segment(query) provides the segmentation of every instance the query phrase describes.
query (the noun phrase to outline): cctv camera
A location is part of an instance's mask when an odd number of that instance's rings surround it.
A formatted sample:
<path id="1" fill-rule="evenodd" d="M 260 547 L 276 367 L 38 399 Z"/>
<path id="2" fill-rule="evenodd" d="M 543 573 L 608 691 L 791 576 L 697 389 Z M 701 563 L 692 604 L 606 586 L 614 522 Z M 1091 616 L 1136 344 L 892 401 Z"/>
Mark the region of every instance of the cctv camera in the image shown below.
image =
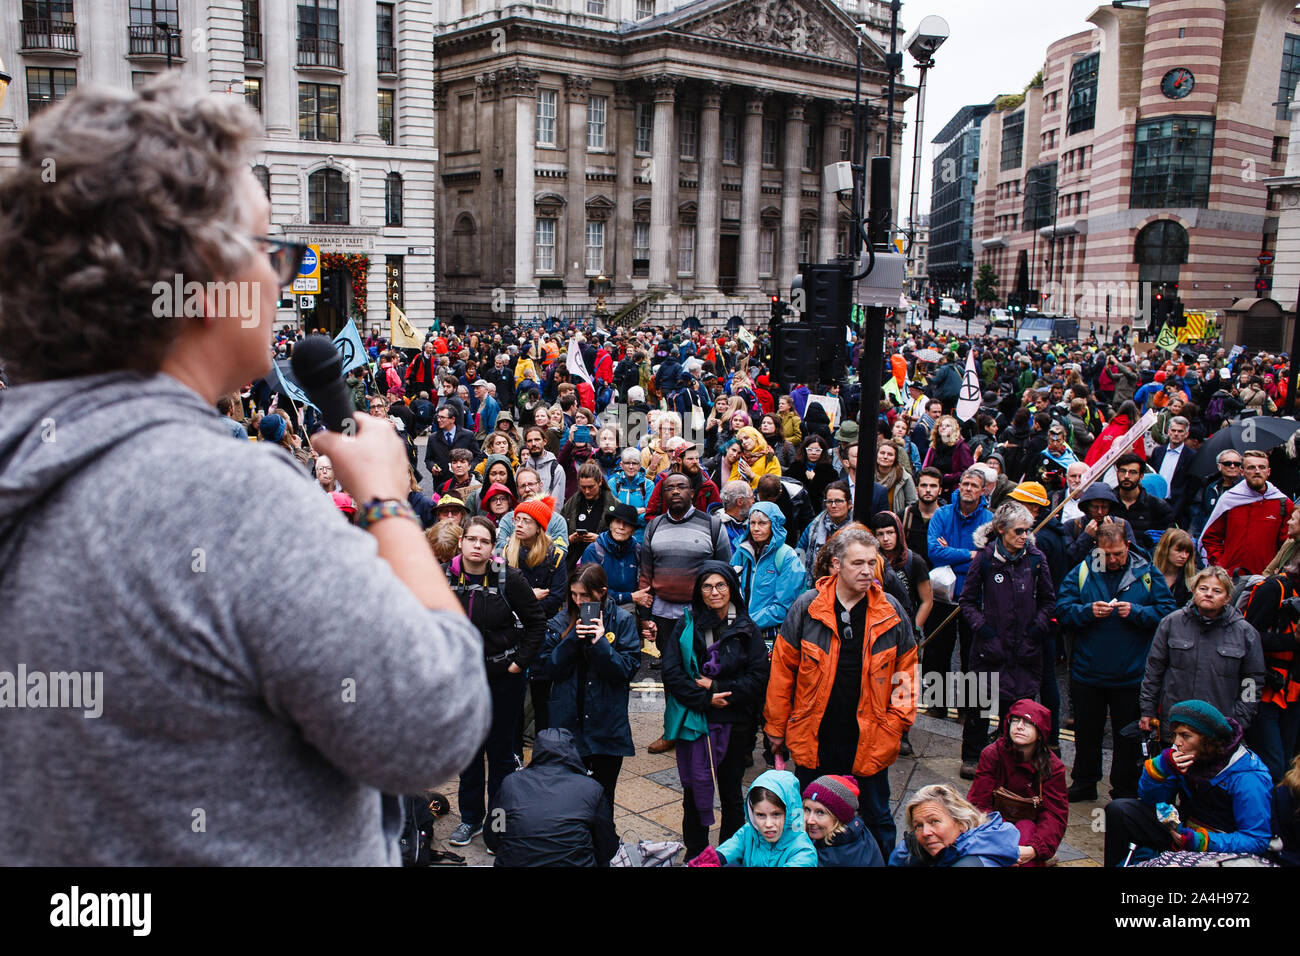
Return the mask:
<path id="1" fill-rule="evenodd" d="M 930 15 L 923 18 L 917 27 L 904 42 L 904 46 L 917 62 L 927 62 L 950 35 L 949 26 L 942 17 Z"/>

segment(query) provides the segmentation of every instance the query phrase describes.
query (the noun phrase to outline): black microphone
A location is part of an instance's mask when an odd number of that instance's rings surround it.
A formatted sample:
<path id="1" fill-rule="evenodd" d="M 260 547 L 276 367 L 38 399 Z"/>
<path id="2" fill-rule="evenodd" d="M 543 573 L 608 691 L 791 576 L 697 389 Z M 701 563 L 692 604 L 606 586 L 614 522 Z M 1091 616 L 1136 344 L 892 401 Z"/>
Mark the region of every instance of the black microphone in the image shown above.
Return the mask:
<path id="1" fill-rule="evenodd" d="M 302 389 L 321 412 L 323 421 L 327 429 L 334 432 L 353 432 L 355 428 L 354 410 L 350 394 L 343 379 L 341 358 L 330 338 L 320 335 L 309 335 L 296 345 L 291 358 L 291 368 Z"/>

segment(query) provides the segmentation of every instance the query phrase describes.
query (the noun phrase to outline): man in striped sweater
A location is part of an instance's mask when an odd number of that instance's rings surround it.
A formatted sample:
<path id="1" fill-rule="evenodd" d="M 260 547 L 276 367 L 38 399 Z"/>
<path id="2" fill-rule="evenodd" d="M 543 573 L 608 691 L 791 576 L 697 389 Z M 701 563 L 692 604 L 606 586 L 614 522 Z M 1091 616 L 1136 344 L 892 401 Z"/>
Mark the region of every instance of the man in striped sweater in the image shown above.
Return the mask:
<path id="1" fill-rule="evenodd" d="M 691 599 L 699 567 L 706 560 L 730 561 L 732 551 L 727 534 L 719 518 L 696 509 L 692 502 L 693 493 L 689 478 L 683 473 L 671 472 L 659 482 L 668 511 L 649 522 L 642 547 L 638 590 L 633 595 L 634 603 L 650 612 L 657 643 L 668 640 Z M 671 749 L 672 744 L 660 738 L 648 747 L 651 753 L 661 753 Z"/>

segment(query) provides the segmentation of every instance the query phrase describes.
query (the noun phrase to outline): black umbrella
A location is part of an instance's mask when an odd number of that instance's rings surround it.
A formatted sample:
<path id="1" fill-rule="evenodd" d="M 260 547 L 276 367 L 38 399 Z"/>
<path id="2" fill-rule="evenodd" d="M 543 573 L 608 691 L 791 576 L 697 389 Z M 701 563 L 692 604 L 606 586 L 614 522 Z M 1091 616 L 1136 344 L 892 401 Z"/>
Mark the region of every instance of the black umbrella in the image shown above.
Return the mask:
<path id="1" fill-rule="evenodd" d="M 1193 462 L 1191 472 L 1194 477 L 1209 477 L 1217 472 L 1216 456 L 1222 451 L 1232 449 L 1237 451 L 1256 450 L 1268 451 L 1288 441 L 1295 432 L 1300 429 L 1300 422 L 1290 419 L 1262 416 L 1253 416 L 1233 424 L 1217 432 L 1203 444 Z"/>

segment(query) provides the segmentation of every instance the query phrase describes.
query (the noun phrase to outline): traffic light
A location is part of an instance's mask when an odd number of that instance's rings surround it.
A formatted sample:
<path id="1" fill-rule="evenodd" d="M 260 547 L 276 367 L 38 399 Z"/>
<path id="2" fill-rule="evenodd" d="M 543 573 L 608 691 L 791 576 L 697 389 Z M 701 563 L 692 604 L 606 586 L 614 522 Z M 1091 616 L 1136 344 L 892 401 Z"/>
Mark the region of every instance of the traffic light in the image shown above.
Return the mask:
<path id="1" fill-rule="evenodd" d="M 812 330 L 815 359 L 819 367 L 817 379 L 824 382 L 839 381 L 844 377 L 848 360 L 845 344 L 851 309 L 851 285 L 848 272 L 840 264 L 809 264 L 802 268 L 800 278 L 804 301 L 801 318 Z"/>
<path id="2" fill-rule="evenodd" d="M 936 321 L 940 313 L 940 306 L 938 300 L 931 296 L 928 300 L 928 309 L 929 317 L 932 321 Z"/>
<path id="3" fill-rule="evenodd" d="M 820 370 L 817 356 L 818 342 L 815 326 L 802 322 L 783 324 L 777 327 L 773 339 L 773 363 L 777 380 L 782 387 L 788 390 L 799 384 L 816 383 L 820 375 Z"/>
<path id="4" fill-rule="evenodd" d="M 1152 298 L 1152 319 L 1150 327 L 1154 329 L 1160 327 L 1165 322 L 1166 314 L 1166 303 L 1162 292 L 1155 292 Z"/>
<path id="5" fill-rule="evenodd" d="M 1014 316 L 1023 314 L 1024 308 L 1022 303 L 1018 297 L 1012 296 L 1008 298 L 1007 310 Z"/>
<path id="6" fill-rule="evenodd" d="M 771 320 L 778 321 L 782 319 L 786 311 L 786 305 L 777 294 L 770 297 L 771 309 Z"/>
<path id="7" fill-rule="evenodd" d="M 1168 321 L 1171 328 L 1177 329 L 1185 327 L 1187 322 L 1183 304 L 1179 298 L 1174 298 L 1168 302 L 1167 311 Z"/>

